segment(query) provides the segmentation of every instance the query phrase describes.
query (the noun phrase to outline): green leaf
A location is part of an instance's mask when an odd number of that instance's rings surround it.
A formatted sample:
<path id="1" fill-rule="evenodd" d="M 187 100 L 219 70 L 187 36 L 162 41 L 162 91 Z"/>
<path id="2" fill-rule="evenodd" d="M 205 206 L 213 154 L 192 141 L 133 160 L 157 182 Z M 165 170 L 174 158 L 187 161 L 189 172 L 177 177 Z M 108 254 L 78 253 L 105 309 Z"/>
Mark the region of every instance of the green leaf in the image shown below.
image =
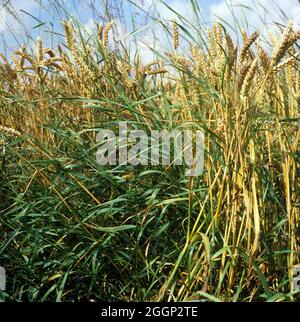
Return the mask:
<path id="1" fill-rule="evenodd" d="M 136 225 L 120 225 L 122 226 L 108 227 L 92 227 L 96 230 L 109 233 L 114 233 L 118 232 L 132 229 L 136 228 Z"/>

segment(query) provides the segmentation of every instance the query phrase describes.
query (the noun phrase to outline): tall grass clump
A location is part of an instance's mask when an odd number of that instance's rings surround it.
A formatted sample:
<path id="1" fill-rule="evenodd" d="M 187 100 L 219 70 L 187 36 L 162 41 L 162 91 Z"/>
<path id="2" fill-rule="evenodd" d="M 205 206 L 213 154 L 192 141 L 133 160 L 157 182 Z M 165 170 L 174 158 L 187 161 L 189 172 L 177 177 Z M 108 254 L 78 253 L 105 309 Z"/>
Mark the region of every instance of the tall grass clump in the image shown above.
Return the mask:
<path id="1" fill-rule="evenodd" d="M 294 301 L 300 298 L 292 287 L 292 267 L 299 262 L 299 210 L 300 70 L 298 41 L 300 34 L 290 22 L 282 28 L 281 34 L 270 50 L 265 47 L 259 29 L 250 35 L 241 29 L 238 39 L 243 39 L 242 43 L 237 42 L 225 23 L 217 22 L 206 30 L 194 27 L 198 34 L 190 33 L 182 16 L 161 25 L 167 29 L 173 48 L 166 52 L 153 52 L 157 59 L 147 63 L 137 54 L 133 56 L 125 46 L 110 49 L 109 41 L 115 26 L 114 21 L 98 25 L 95 34 L 87 39 L 79 22 L 72 19 L 61 21 L 64 36 L 59 45 L 49 48 L 38 37 L 34 50 L 24 45 L 14 51 L 9 58 L 0 53 L 0 264 L 6 268 L 8 276 L 7 297 L 10 301 L 79 301 L 83 300 L 168 301 L 208 300 L 215 301 Z M 96 161 L 96 135 L 99 128 L 116 129 L 119 121 L 127 121 L 131 128 L 145 131 L 193 127 L 205 132 L 205 161 L 203 176 L 188 178 L 181 166 L 101 166 Z M 185 43 L 185 50 L 179 51 L 181 40 Z"/>

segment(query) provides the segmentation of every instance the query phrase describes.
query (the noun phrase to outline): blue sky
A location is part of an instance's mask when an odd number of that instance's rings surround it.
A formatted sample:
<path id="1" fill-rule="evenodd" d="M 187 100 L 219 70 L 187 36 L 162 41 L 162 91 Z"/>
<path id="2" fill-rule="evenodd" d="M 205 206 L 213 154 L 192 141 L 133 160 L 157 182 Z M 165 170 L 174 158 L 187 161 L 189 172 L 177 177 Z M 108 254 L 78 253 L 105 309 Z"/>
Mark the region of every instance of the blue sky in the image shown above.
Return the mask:
<path id="1" fill-rule="evenodd" d="M 6 11 L 5 14 L 5 24 L 0 20 L 0 52 L 8 52 L 18 47 L 23 43 L 28 43 L 33 45 L 38 35 L 42 36 L 46 44 L 50 46 L 60 38 L 52 35 L 61 33 L 62 31 L 59 21 L 69 15 L 76 17 L 80 22 L 89 32 L 93 31 L 95 25 L 94 21 L 100 22 L 99 16 L 91 9 L 90 2 L 94 3 L 99 14 L 103 14 L 104 11 L 101 0 L 11 0 L 10 4 L 14 9 L 14 17 Z M 274 21 L 284 23 L 288 19 L 293 19 L 296 24 L 300 24 L 300 5 L 297 0 L 186 0 L 164 0 L 167 4 L 184 17 L 193 22 L 196 17 L 193 17 L 190 5 L 191 1 L 196 1 L 201 8 L 202 13 L 201 18 L 201 25 L 206 26 L 218 19 L 227 23 L 234 28 L 234 17 L 250 32 L 255 29 L 265 32 L 272 30 Z M 175 15 L 161 0 L 130 0 L 142 7 L 146 11 L 157 9 L 155 13 L 159 14 L 162 21 L 167 22 L 171 20 Z M 119 35 L 127 35 L 133 28 L 131 21 L 133 15 L 140 11 L 139 18 L 144 18 L 144 14 L 133 5 L 126 0 L 123 0 L 124 4 L 124 8 L 125 21 L 117 19 L 116 26 Z M 157 25 L 154 26 L 150 24 L 148 28 L 144 29 L 139 35 L 141 39 L 140 46 L 148 42 L 143 50 L 145 55 L 150 41 L 153 41 L 153 32 L 157 35 L 158 41 L 165 42 L 165 37 Z M 280 9 L 286 13 L 286 17 L 282 16 Z M 120 5 L 122 0 L 114 0 Z M 0 12 L 4 13 L 3 8 Z M 62 9 L 64 6 L 67 10 Z"/>
<path id="2" fill-rule="evenodd" d="M 103 1 L 99 0 L 10 0 L 9 6 L 0 11 L 5 14 L 1 24 L 1 16 L 0 19 L 0 52 L 11 51 L 24 43 L 34 43 L 38 35 L 41 35 L 45 42 L 51 44 L 53 38 L 53 33 L 62 33 L 60 21 L 70 15 L 76 18 L 84 26 L 91 32 L 95 24 L 94 21 L 99 22 L 100 18 L 91 7 L 89 3 L 94 3 L 99 14 L 104 14 Z M 139 6 L 146 11 L 157 8 L 157 12 L 162 14 L 162 18 L 166 20 L 172 16 L 172 12 L 158 0 L 131 0 L 138 5 L 135 6 L 127 0 L 123 0 L 123 8 L 125 21 L 119 21 L 119 29 L 127 28 L 125 34 L 133 30 L 132 20 L 133 16 L 139 12 L 138 18 L 144 18 L 144 13 L 136 7 Z M 187 10 L 190 0 L 166 0 L 165 2 L 180 13 L 184 15 Z M 209 15 L 211 5 L 216 4 L 221 2 L 221 0 L 207 1 L 209 0 L 197 0 L 206 16 Z M 13 15 L 9 13 L 9 8 L 13 8 Z M 122 1 L 115 0 L 117 3 Z M 6 2 L 6 0 L 0 0 L 0 1 Z"/>

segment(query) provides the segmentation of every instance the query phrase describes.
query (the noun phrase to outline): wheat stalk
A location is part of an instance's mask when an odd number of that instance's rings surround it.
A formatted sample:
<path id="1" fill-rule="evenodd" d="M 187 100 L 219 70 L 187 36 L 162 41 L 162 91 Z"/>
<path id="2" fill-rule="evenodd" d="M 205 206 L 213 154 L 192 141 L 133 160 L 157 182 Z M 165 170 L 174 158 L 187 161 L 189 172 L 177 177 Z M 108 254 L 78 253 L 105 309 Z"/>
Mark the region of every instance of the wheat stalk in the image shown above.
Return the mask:
<path id="1" fill-rule="evenodd" d="M 284 61 L 280 63 L 273 67 L 273 71 L 276 71 L 277 72 L 290 65 L 296 60 L 299 54 L 297 53 L 294 54 L 294 55 L 288 58 Z"/>
<path id="2" fill-rule="evenodd" d="M 108 44 L 109 36 L 109 32 L 112 28 L 115 22 L 114 21 L 113 19 L 107 26 L 104 31 L 103 44 L 103 48 L 106 49 Z"/>
<path id="3" fill-rule="evenodd" d="M 162 68 L 164 67 L 160 68 L 149 70 L 146 71 L 145 74 L 150 75 L 161 74 L 169 72 L 164 68 Z"/>
<path id="4" fill-rule="evenodd" d="M 10 135 L 15 136 L 21 136 L 21 133 L 18 131 L 10 127 L 0 125 L 0 132 Z"/>
<path id="5" fill-rule="evenodd" d="M 259 34 L 256 30 L 250 37 L 246 39 L 240 52 L 239 59 L 239 64 L 242 65 L 252 44 L 256 41 L 259 36 Z"/>
<path id="6" fill-rule="evenodd" d="M 103 34 L 104 26 L 100 24 L 98 24 L 97 29 L 97 34 L 99 41 L 102 41 L 103 39 Z"/>
<path id="7" fill-rule="evenodd" d="M 63 21 L 64 30 L 68 48 L 72 50 L 74 46 L 74 32 L 73 25 L 71 20 L 67 21 Z"/>
<path id="8" fill-rule="evenodd" d="M 255 74 L 257 68 L 258 62 L 258 58 L 255 58 L 251 64 L 249 70 L 248 70 L 245 78 L 242 85 L 241 92 L 241 97 L 245 97 L 248 93 L 249 88 L 252 80 Z"/>
<path id="9" fill-rule="evenodd" d="M 173 39 L 174 49 L 176 50 L 178 48 L 179 42 L 179 35 L 178 26 L 175 18 L 172 22 L 173 28 Z"/>
<path id="10" fill-rule="evenodd" d="M 289 22 L 283 34 L 282 35 L 281 39 L 278 43 L 275 48 L 271 59 L 271 63 L 272 67 L 276 66 L 281 60 L 284 56 L 288 50 L 299 38 L 299 33 L 295 33 L 293 30 L 293 23 Z"/>

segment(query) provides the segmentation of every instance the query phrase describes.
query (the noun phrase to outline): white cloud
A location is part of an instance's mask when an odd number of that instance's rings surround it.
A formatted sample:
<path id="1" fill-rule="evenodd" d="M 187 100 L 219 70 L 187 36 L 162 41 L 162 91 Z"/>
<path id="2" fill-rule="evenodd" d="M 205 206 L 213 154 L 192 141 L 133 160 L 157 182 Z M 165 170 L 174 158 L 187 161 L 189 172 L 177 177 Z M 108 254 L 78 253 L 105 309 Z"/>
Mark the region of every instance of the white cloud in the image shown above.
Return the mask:
<path id="1" fill-rule="evenodd" d="M 39 23 L 31 17 L 30 18 L 30 14 L 34 16 L 38 14 L 39 5 L 36 1 L 32 0 L 12 0 L 6 3 L 4 8 L 2 9 L 4 13 L 5 11 L 4 18 L 0 24 L 0 52 L 5 52 L 9 53 L 24 43 L 28 43 L 27 33 L 30 34 L 30 30 L 33 26 Z M 2 1 L 0 1 L 1 4 L 0 7 L 2 6 Z"/>
<path id="2" fill-rule="evenodd" d="M 6 10 L 2 7 L 0 5 L 0 31 L 5 29 L 6 21 L 6 14 L 7 16 Z"/>
<path id="3" fill-rule="evenodd" d="M 116 19 L 112 30 L 110 34 L 108 46 L 112 49 L 121 48 L 120 44 L 124 44 L 126 48 L 130 50 L 130 54 L 132 59 L 138 51 L 144 63 L 146 63 L 154 60 L 155 54 L 155 50 L 163 54 L 163 52 L 171 50 L 169 38 L 166 32 L 160 22 L 161 21 L 165 24 L 170 24 L 169 20 L 176 16 L 163 5 L 160 1 L 154 0 L 154 4 L 151 0 L 145 0 L 145 5 L 144 9 L 150 9 L 151 3 L 155 6 L 157 13 L 157 21 L 150 21 L 147 26 L 141 26 L 137 27 L 137 30 L 129 30 L 120 20 Z M 85 30 L 90 34 L 95 33 L 95 23 L 93 19 L 90 19 L 84 26 Z M 177 10 L 181 13 L 179 1 L 173 1 L 179 4 L 176 5 Z"/>
<path id="4" fill-rule="evenodd" d="M 300 26 L 300 3 L 296 0 L 223 0 L 219 3 L 210 5 L 210 10 L 211 14 L 210 17 L 211 21 L 215 21 L 218 17 L 225 21 L 235 29 L 236 20 L 246 31 L 251 32 L 256 29 L 263 33 L 273 29 L 275 25 L 274 22 L 283 24 L 287 22 L 287 20 L 293 20 L 296 28 Z M 283 12 L 286 16 L 284 18 Z"/>
<path id="5" fill-rule="evenodd" d="M 31 0 L 11 0 L 8 4 L 6 11 L 6 23 L 9 24 L 10 29 L 14 32 L 24 32 L 24 28 L 29 28 L 33 24 L 37 24 L 37 21 L 29 15 L 36 16 L 39 12 L 39 5 L 37 1 Z M 11 13 L 8 12 L 12 9 Z"/>
<path id="6" fill-rule="evenodd" d="M 96 24 L 94 20 L 95 19 L 90 18 L 83 26 L 85 30 L 88 34 L 92 34 L 96 32 Z"/>
<path id="7" fill-rule="evenodd" d="M 151 17 L 155 16 L 155 21 L 150 22 L 146 28 L 141 28 L 141 31 L 134 34 L 137 41 L 135 44 L 131 43 L 130 46 L 133 51 L 137 50 L 145 62 L 152 61 L 156 55 L 154 51 L 164 54 L 166 52 L 172 51 L 172 39 L 164 27 L 165 26 L 171 30 L 171 21 L 176 18 L 179 23 L 182 23 L 178 17 L 177 13 L 187 19 L 192 19 L 192 10 L 190 5 L 190 1 L 175 0 L 165 1 L 168 5 L 166 5 L 160 0 L 143 0 L 143 8 L 146 12 L 150 13 Z M 183 43 L 182 38 L 178 45 L 181 46 Z"/>
<path id="8" fill-rule="evenodd" d="M 203 7 L 208 14 L 200 20 L 203 28 L 208 21 L 211 23 L 217 20 L 217 16 L 230 24 L 235 30 L 235 18 L 246 29 L 248 33 L 256 29 L 265 34 L 269 31 L 274 29 L 274 21 L 281 23 L 286 22 L 278 7 L 300 28 L 300 3 L 296 0 L 222 0 L 212 2 L 200 0 L 197 0 L 199 5 Z M 157 21 L 149 22 L 149 25 L 145 28 L 131 36 L 126 37 L 131 31 L 124 24 L 117 20 L 114 28 L 114 37 L 110 37 L 110 47 L 116 41 L 125 43 L 130 50 L 133 57 L 135 51 L 139 51 L 145 62 L 152 60 L 154 56 L 151 47 L 161 53 L 172 50 L 172 39 L 164 29 L 161 23 L 168 26 L 171 30 L 171 20 L 176 17 L 178 22 L 184 24 L 176 15 L 176 11 L 182 16 L 194 25 L 196 21 L 188 0 L 164 0 L 174 11 L 170 10 L 161 0 L 143 0 L 143 8 L 146 12 L 150 11 L 157 17 Z M 37 17 L 39 13 L 39 6 L 38 1 L 32 0 L 11 0 L 11 3 L 19 14 L 26 27 L 26 29 L 9 18 L 9 24 L 19 35 L 17 36 L 21 39 L 26 32 L 24 31 L 39 23 L 24 13 L 19 10 L 23 10 Z M 96 31 L 94 19 L 85 16 L 87 23 L 83 22 L 86 30 L 90 34 Z M 183 32 L 180 30 L 180 37 L 179 46 L 181 46 L 181 51 L 185 51 L 185 44 L 183 38 Z M 14 41 L 7 31 L 5 37 L 8 43 Z M 185 26 L 192 35 L 195 31 L 188 26 Z M 45 0 L 41 3 L 49 3 L 53 0 Z M 38 29 L 34 29 L 31 33 L 37 33 Z M 57 23 L 54 28 L 58 29 L 58 20 Z M 63 0 L 67 3 L 70 0 Z M 134 1 L 138 3 L 138 0 L 131 0 Z M 80 20 L 83 20 L 83 14 Z"/>
<path id="9" fill-rule="evenodd" d="M 300 3 L 296 0 L 222 0 L 218 3 L 214 2 L 209 5 L 208 12 L 210 13 L 208 17 L 203 17 L 203 27 L 209 21 L 211 25 L 216 20 L 221 19 L 231 26 L 235 30 L 239 29 L 235 24 L 236 20 L 248 33 L 258 30 L 261 34 L 262 38 L 268 38 L 268 32 L 277 33 L 279 30 L 275 23 L 284 24 L 289 20 L 294 21 L 295 30 L 300 28 Z M 137 44 L 138 49 L 146 61 L 151 60 L 153 56 L 152 52 L 149 47 L 155 48 L 161 52 L 172 50 L 169 38 L 160 25 L 156 24 L 147 31 L 142 33 L 142 37 Z M 176 12 L 173 12 L 159 0 L 144 0 L 146 10 L 155 9 L 158 16 L 165 23 L 176 17 L 178 22 L 176 11 L 194 25 L 196 21 L 188 1 L 172 0 L 166 3 Z M 204 5 L 202 1 L 198 0 L 198 5 Z M 155 34 L 157 40 L 153 41 L 153 34 Z M 192 35 L 194 31 L 188 28 Z"/>
<path id="10" fill-rule="evenodd" d="M 161 18 L 167 20 L 171 20 L 175 18 L 177 18 L 177 16 L 176 12 L 185 17 L 189 17 L 191 13 L 191 9 L 188 2 L 177 0 L 169 1 L 167 5 L 175 11 L 170 10 L 165 4 L 164 4 L 159 0 L 154 0 L 153 2 L 157 11 L 157 12 Z M 151 2 L 153 0 L 146 0 Z"/>

